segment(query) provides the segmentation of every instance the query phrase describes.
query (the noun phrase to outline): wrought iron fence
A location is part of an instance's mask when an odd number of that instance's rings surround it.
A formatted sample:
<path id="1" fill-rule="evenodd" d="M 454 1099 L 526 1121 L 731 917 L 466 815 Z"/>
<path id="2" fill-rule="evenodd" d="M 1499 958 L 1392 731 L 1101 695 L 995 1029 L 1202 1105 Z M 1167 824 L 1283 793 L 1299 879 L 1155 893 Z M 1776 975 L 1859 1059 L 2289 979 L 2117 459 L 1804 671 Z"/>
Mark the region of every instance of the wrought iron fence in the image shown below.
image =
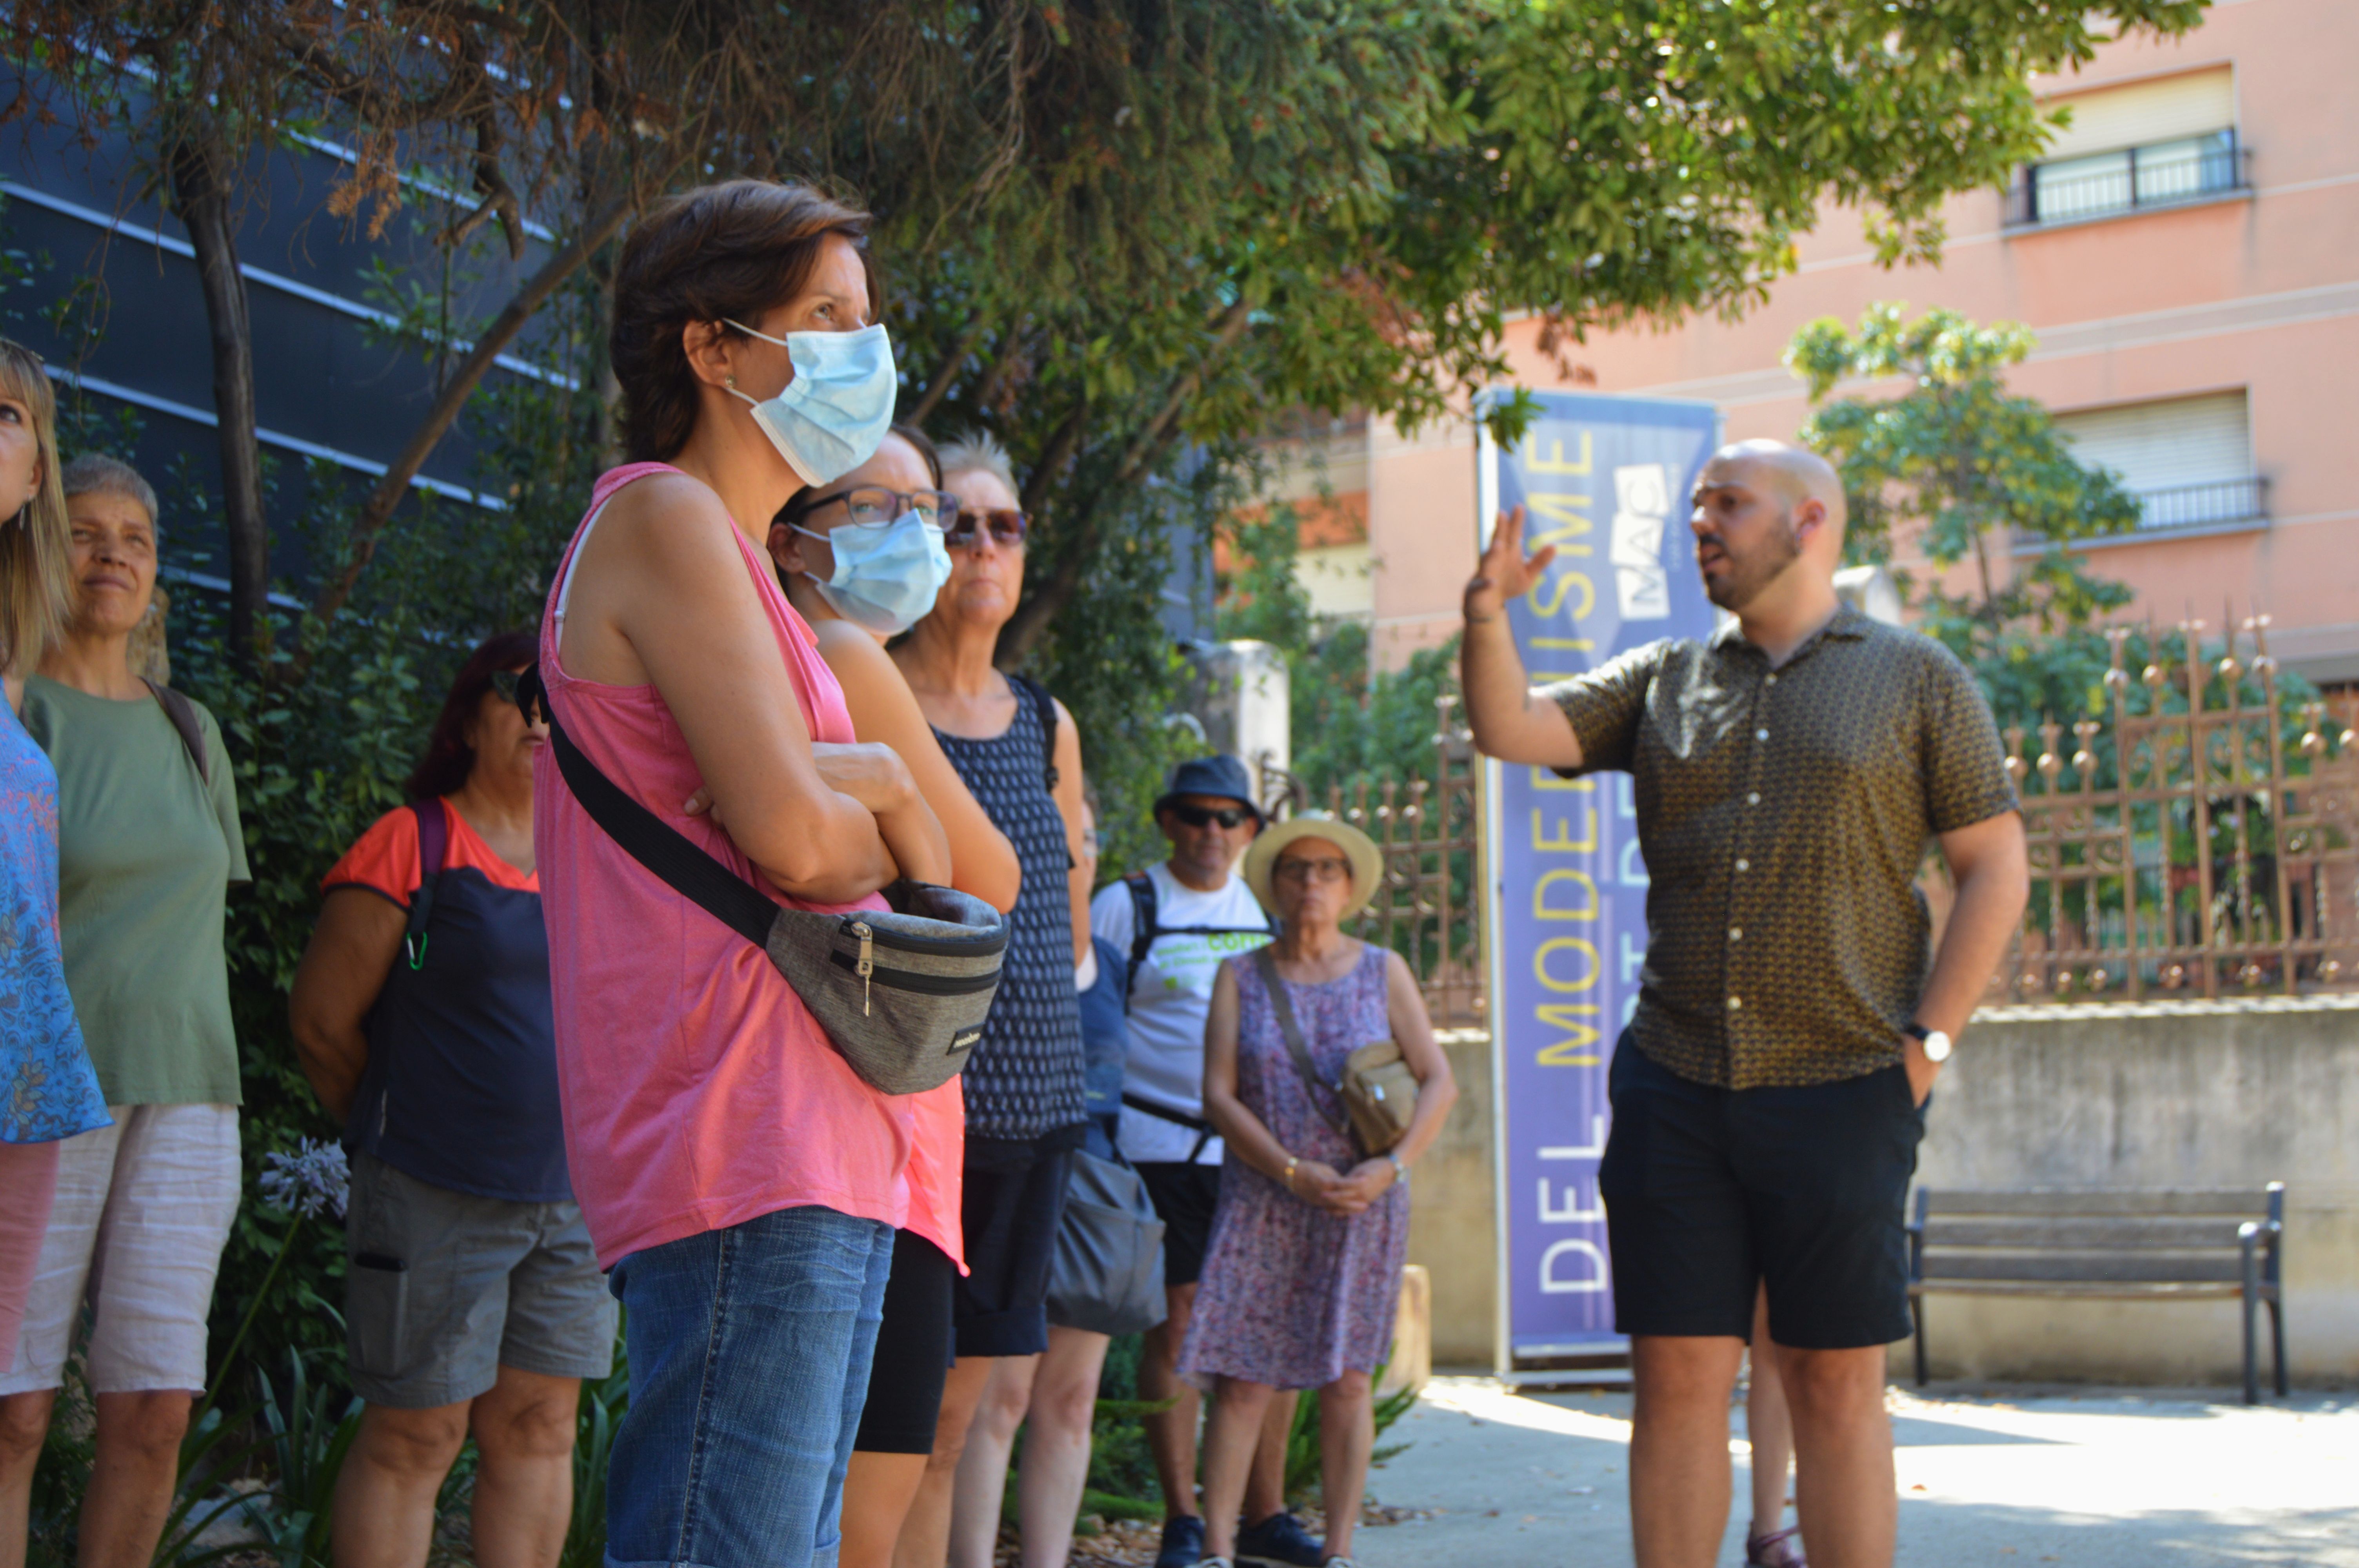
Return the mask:
<path id="1" fill-rule="evenodd" d="M 2129 629 L 2111 630 L 2110 723 L 2093 719 L 2058 723 L 2006 730 L 2010 771 L 2021 790 L 2032 862 L 2033 894 L 2017 944 L 1991 983 L 1994 1001 L 2090 1002 L 2348 990 L 2359 983 L 2359 695 L 2288 705 L 2282 700 L 2264 614 L 2231 622 L 2223 647 L 2201 648 L 2202 621 L 2180 622 L 2184 654 L 2167 665 L 2152 636 L 2155 661 L 2134 672 L 2125 663 Z"/>
<path id="2" fill-rule="evenodd" d="M 1357 919 L 1354 935 L 1399 950 L 1419 977 L 1427 1008 L 1437 1028 L 1479 1026 L 1486 1018 L 1481 915 L 1480 765 L 1469 738 L 1452 720 L 1457 698 L 1446 694 L 1438 699 L 1431 775 L 1334 784 L 1319 801 L 1300 781 L 1265 762 L 1262 769 L 1266 811 L 1276 820 L 1315 807 L 1358 827 L 1375 841 L 1384 856 L 1385 874 L 1378 894 Z"/>

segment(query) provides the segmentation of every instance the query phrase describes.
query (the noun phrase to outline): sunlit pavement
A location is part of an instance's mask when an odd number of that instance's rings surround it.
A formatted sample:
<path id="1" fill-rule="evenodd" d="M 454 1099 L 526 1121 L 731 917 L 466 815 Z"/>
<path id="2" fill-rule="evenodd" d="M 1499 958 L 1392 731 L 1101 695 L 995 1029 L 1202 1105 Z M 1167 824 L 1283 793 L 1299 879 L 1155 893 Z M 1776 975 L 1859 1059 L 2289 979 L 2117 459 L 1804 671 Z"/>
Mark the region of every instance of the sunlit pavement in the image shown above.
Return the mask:
<path id="1" fill-rule="evenodd" d="M 2229 1391 L 2016 1389 L 1960 1385 L 1930 1397 L 1892 1390 L 1900 1494 L 1899 1562 L 1909 1564 L 2293 1564 L 2359 1568 L 2359 1397 L 2299 1392 L 2289 1400 L 2247 1409 Z M 1411 1444 L 1372 1474 L 1370 1493 L 1386 1507 L 1430 1515 L 1361 1531 L 1355 1554 L 1364 1568 L 1559 1568 L 1631 1562 L 1625 1491 L 1630 1400 L 1626 1392 L 1516 1396 L 1487 1379 L 1438 1378 L 1417 1410 L 1378 1441 Z M 1732 1416 L 1735 1506 L 1720 1563 L 1742 1564 L 1748 1453 L 1739 1411 Z"/>

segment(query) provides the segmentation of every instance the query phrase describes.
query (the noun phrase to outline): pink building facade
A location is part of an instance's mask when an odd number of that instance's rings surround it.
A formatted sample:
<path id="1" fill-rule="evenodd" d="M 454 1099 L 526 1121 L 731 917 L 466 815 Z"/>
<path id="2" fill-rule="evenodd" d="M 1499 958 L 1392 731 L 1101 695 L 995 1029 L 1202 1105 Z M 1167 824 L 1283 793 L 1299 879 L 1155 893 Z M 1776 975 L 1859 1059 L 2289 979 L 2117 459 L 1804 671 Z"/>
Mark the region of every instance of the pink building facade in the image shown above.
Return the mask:
<path id="1" fill-rule="evenodd" d="M 2359 6 L 2349 0 L 2219 0 L 2201 27 L 2180 40 L 2109 43 L 2082 72 L 2036 82 L 2043 100 L 2072 105 L 2072 123 L 2008 190 L 1977 190 L 1947 204 L 1947 244 L 1939 267 L 1878 268 L 1854 214 L 1831 208 L 1767 303 L 1734 323 L 1708 319 L 1598 335 L 1570 351 L 1590 391 L 1710 400 L 1731 438 L 1794 436 L 1810 407 L 1780 356 L 1796 330 L 1820 316 L 1852 323 L 1874 301 L 1953 308 L 1978 321 L 2022 321 L 2039 342 L 2010 384 L 2052 408 L 2086 459 L 2117 469 L 2146 503 L 2139 530 L 2087 546 L 2091 567 L 2136 591 L 2130 616 L 2173 623 L 2193 615 L 2216 637 L 2225 612 L 2267 614 L 2272 653 L 2321 684 L 2359 683 L 2359 99 L 2346 77 L 2359 52 Z M 1463 421 L 1405 435 L 1380 423 L 1340 429 L 1296 472 L 1365 518 L 1365 541 L 1306 538 L 1302 574 L 1321 611 L 1366 619 L 1378 665 L 1392 668 L 1457 631 L 1457 595 L 1474 561 L 1474 440 Z M 1535 388 L 1569 387 L 1527 321 L 1510 334 L 1519 383 Z"/>

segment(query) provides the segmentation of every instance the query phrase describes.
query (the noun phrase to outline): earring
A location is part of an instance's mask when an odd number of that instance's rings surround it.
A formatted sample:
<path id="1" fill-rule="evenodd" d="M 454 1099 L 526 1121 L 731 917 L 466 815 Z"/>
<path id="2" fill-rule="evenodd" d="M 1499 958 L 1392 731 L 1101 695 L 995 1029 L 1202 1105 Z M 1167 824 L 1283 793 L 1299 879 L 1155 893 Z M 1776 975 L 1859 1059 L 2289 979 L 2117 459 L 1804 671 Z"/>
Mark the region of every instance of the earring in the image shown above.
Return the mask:
<path id="1" fill-rule="evenodd" d="M 733 373 L 724 376 L 724 386 L 729 389 L 734 390 L 736 386 L 736 381 Z"/>

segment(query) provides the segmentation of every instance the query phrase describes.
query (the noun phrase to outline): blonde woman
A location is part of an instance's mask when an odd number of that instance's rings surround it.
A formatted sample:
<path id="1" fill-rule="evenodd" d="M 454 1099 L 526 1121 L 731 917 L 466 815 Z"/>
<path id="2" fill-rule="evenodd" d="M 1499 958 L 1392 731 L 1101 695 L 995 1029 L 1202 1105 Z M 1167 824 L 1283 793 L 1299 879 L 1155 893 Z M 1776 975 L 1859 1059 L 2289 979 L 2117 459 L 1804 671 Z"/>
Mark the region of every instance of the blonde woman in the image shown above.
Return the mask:
<path id="1" fill-rule="evenodd" d="M 62 630 L 71 605 L 69 530 L 56 438 L 53 397 L 39 357 L 10 341 L 0 340 L 0 674 L 4 674 L 8 713 L 0 722 L 0 1375 L 19 1365 L 20 1330 L 55 1195 L 62 1140 L 108 1124 L 110 1119 L 75 1016 L 63 968 L 59 924 L 58 777 L 47 756 L 19 720 L 24 676 Z M 0 1400 L 0 1568 L 22 1568 L 31 1483 L 47 1424 L 48 1394 Z M 92 1486 L 92 1509 L 106 1505 L 103 1485 Z M 86 1512 L 84 1536 L 97 1532 Z"/>

